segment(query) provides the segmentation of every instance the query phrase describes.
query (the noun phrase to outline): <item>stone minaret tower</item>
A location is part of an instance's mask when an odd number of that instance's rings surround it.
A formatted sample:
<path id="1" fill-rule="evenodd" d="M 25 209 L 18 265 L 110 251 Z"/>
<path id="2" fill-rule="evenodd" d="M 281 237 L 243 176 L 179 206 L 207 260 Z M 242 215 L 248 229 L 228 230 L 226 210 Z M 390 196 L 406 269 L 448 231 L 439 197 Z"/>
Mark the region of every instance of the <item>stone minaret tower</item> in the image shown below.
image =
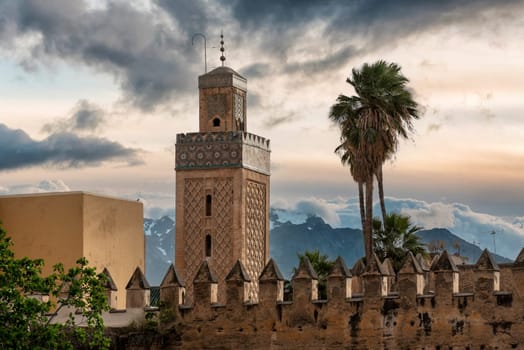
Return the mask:
<path id="1" fill-rule="evenodd" d="M 221 56 L 222 66 L 199 77 L 199 132 L 178 134 L 176 141 L 176 244 L 175 261 L 176 269 L 187 283 L 187 300 L 192 302 L 192 281 L 201 262 L 206 259 L 218 280 L 218 302 L 225 302 L 225 278 L 238 259 L 242 262 L 252 282 L 249 288 L 249 298 L 254 301 L 258 300 L 256 280 L 269 258 L 269 216 L 270 156 L 269 140 L 247 132 L 246 104 L 247 80 L 231 68 L 223 66 L 225 56 Z"/>

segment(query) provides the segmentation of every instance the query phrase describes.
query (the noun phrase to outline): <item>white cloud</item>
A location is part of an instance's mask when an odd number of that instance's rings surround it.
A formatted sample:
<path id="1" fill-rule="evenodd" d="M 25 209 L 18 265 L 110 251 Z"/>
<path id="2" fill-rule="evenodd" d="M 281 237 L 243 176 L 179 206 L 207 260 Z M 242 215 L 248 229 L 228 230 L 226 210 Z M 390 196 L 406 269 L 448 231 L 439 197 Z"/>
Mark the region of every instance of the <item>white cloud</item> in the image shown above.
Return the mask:
<path id="1" fill-rule="evenodd" d="M 389 212 L 396 212 L 408 215 L 412 218 L 413 223 L 426 229 L 437 228 L 446 228 L 458 236 L 470 242 L 478 244 L 482 249 L 487 248 L 509 258 L 515 258 L 524 244 L 524 217 L 506 218 L 473 211 L 468 205 L 458 203 L 428 202 L 409 198 L 405 199 L 386 197 L 386 205 Z M 315 198 L 310 198 L 306 200 L 300 200 L 293 204 L 288 204 L 288 213 L 282 212 L 278 213 L 280 220 L 292 218 L 291 222 L 298 223 L 304 222 L 307 215 L 314 214 L 323 218 L 326 222 L 335 227 L 344 227 L 361 228 L 358 198 L 351 198 L 344 201 L 338 199 L 331 201 Z M 374 212 L 376 216 L 380 216 L 380 209 L 378 203 L 374 203 Z M 493 236 L 492 232 L 497 232 Z"/>
<path id="2" fill-rule="evenodd" d="M 144 217 L 146 218 L 159 219 L 165 216 L 167 216 L 173 219 L 175 218 L 175 211 L 174 207 L 170 208 L 152 207 L 146 206 L 144 203 Z"/>
<path id="3" fill-rule="evenodd" d="M 400 200 L 388 198 L 387 202 L 387 206 L 390 210 L 397 211 L 403 214 L 410 216 L 417 225 L 430 228 L 439 227 L 444 227 L 448 228 L 454 226 L 454 217 L 453 208 L 446 204 L 438 202 L 434 203 L 429 203 L 422 201 L 412 199 L 404 200 Z"/>
<path id="4" fill-rule="evenodd" d="M 438 227 L 446 228 L 460 237 L 470 242 L 475 242 L 482 248 L 487 248 L 498 253 L 510 258 L 516 257 L 520 250 L 524 245 L 524 231 L 522 218 L 508 218 L 482 213 L 476 212 L 467 205 L 459 203 L 447 203 L 437 202 L 429 203 L 422 201 L 411 199 L 405 199 L 387 198 L 387 204 L 389 211 L 396 211 L 405 214 L 410 215 L 416 224 L 428 229 Z M 495 231 L 495 235 L 491 234 Z"/>
<path id="5" fill-rule="evenodd" d="M 167 216 L 173 219 L 175 218 L 175 210 L 174 206 L 175 200 L 174 193 L 166 192 L 140 191 L 141 192 L 125 193 L 115 193 L 112 195 L 133 200 L 138 200 L 143 203 L 144 211 L 144 218 L 158 219 L 164 216 Z"/>
<path id="6" fill-rule="evenodd" d="M 296 224 L 304 222 L 308 216 L 317 216 L 322 218 L 327 223 L 333 226 L 340 226 L 340 218 L 337 211 L 343 208 L 342 204 L 335 201 L 331 202 L 326 200 L 312 197 L 312 198 L 298 200 L 297 202 L 290 204 L 281 201 L 273 203 L 271 207 L 276 208 L 283 209 L 285 210 L 275 210 L 281 222 L 286 222 L 288 221 Z"/>
<path id="7" fill-rule="evenodd" d="M 158 219 L 164 216 L 168 216 L 174 219 L 175 215 L 174 208 L 174 194 L 166 193 L 145 192 L 125 193 L 111 189 L 98 189 L 93 192 L 113 197 L 131 200 L 139 200 L 143 203 L 144 209 L 144 217 L 149 218 Z M 37 184 L 25 184 L 15 185 L 8 187 L 4 187 L 0 186 L 0 195 L 30 194 L 35 193 L 60 192 L 65 192 L 73 190 L 62 180 L 59 179 L 49 180 L 50 179 L 41 181 Z"/>
<path id="8" fill-rule="evenodd" d="M 331 225 L 336 226 L 340 225 L 340 220 L 336 211 L 338 209 L 336 205 L 329 203 L 324 200 L 314 200 L 303 200 L 296 203 L 296 210 L 304 213 L 308 215 L 315 215 L 321 217 L 325 221 Z"/>
<path id="9" fill-rule="evenodd" d="M 69 186 L 63 181 L 59 179 L 52 179 L 50 180 L 44 180 L 37 184 L 27 184 L 15 185 L 8 188 L 0 187 L 0 194 L 26 194 L 35 193 L 58 192 L 63 192 L 70 191 Z"/>
<path id="10" fill-rule="evenodd" d="M 520 217 L 518 217 L 512 218 L 512 225 L 513 225 L 520 228 L 524 229 L 524 216 Z"/>

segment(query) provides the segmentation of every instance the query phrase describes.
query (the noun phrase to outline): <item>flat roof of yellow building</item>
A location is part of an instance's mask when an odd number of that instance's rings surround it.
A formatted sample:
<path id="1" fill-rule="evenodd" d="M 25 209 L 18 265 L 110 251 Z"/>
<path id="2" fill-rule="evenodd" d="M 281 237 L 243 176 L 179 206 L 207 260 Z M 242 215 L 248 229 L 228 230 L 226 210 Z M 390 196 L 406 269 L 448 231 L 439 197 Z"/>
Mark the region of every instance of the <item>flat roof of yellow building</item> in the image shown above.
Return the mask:
<path id="1" fill-rule="evenodd" d="M 133 200 L 122 198 L 111 196 L 84 191 L 68 191 L 64 192 L 44 192 L 32 193 L 16 194 L 0 195 L 0 199 L 7 198 L 21 198 L 28 197 L 26 198 L 35 197 L 47 197 L 62 196 L 83 195 L 92 196 L 96 197 L 122 201 L 133 202 L 141 202 L 138 200 Z"/>

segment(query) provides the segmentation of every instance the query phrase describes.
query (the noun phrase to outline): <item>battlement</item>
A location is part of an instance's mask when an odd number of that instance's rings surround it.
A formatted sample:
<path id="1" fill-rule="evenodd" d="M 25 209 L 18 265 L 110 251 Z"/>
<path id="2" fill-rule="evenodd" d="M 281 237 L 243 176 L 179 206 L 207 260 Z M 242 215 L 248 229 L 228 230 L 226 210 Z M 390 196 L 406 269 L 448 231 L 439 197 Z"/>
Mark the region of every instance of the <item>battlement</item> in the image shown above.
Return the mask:
<path id="1" fill-rule="evenodd" d="M 244 167 L 264 174 L 269 175 L 270 171 L 270 162 L 269 158 L 270 150 L 270 141 L 257 135 L 240 131 L 225 131 L 223 132 L 201 133 L 185 133 L 177 134 L 176 143 L 176 170 L 191 169 L 204 169 L 220 167 Z"/>
<path id="2" fill-rule="evenodd" d="M 226 279 L 226 301 L 223 305 L 216 302 L 217 282 L 211 267 L 204 260 L 193 281 L 194 303 L 190 305 L 185 304 L 185 288 L 174 267 L 170 267 L 160 287 L 160 300 L 162 305 L 173 313 L 173 321 L 182 326 L 178 344 L 181 348 L 208 348 L 220 343 L 223 348 L 244 348 L 257 349 L 278 348 L 427 349 L 475 349 L 516 348 L 524 345 L 524 252 L 520 254 L 514 264 L 497 265 L 486 250 L 475 265 L 456 267 L 446 251 L 434 260 L 430 268 L 420 264 L 420 258 L 410 254 L 399 271 L 393 275 L 376 259 L 366 266 L 360 260 L 350 271 L 339 257 L 327 278 L 327 300 L 318 300 L 318 277 L 307 259 L 303 260 L 291 281 L 292 297 L 290 301 L 284 301 L 284 280 L 275 262 L 270 260 L 258 278 L 259 300 L 255 303 L 248 301 L 245 291 L 249 280 L 240 261 L 235 264 Z M 134 300 L 144 300 L 149 290 L 140 273 L 135 272 L 129 284 Z M 148 305 L 133 304 L 133 308 L 144 308 Z M 467 284 L 460 282 L 464 274 Z M 144 298 L 138 297 L 137 293 L 144 293 Z"/>
<path id="3" fill-rule="evenodd" d="M 182 133 L 177 134 L 176 143 L 177 145 L 182 144 L 196 144 L 213 142 L 224 143 L 242 143 L 260 148 L 266 151 L 270 152 L 270 141 L 263 137 L 251 133 L 239 131 L 225 131 L 223 132 L 201 133 L 200 132 Z"/>

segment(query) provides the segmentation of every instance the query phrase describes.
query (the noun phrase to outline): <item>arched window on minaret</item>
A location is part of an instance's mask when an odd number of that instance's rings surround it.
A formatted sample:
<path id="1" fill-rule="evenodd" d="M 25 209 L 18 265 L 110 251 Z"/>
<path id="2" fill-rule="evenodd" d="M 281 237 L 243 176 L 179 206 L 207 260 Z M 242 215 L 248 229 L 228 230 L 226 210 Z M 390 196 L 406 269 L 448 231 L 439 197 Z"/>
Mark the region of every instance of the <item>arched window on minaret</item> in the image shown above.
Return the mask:
<path id="1" fill-rule="evenodd" d="M 212 239 L 210 234 L 207 234 L 205 238 L 205 256 L 207 257 L 211 257 L 212 247 Z"/>
<path id="2" fill-rule="evenodd" d="M 211 216 L 212 214 L 212 197 L 209 193 L 207 196 L 206 194 L 205 205 L 205 215 L 207 216 Z"/>
<path id="3" fill-rule="evenodd" d="M 213 119 L 213 127 L 220 127 L 221 122 L 220 118 L 217 117 Z"/>

